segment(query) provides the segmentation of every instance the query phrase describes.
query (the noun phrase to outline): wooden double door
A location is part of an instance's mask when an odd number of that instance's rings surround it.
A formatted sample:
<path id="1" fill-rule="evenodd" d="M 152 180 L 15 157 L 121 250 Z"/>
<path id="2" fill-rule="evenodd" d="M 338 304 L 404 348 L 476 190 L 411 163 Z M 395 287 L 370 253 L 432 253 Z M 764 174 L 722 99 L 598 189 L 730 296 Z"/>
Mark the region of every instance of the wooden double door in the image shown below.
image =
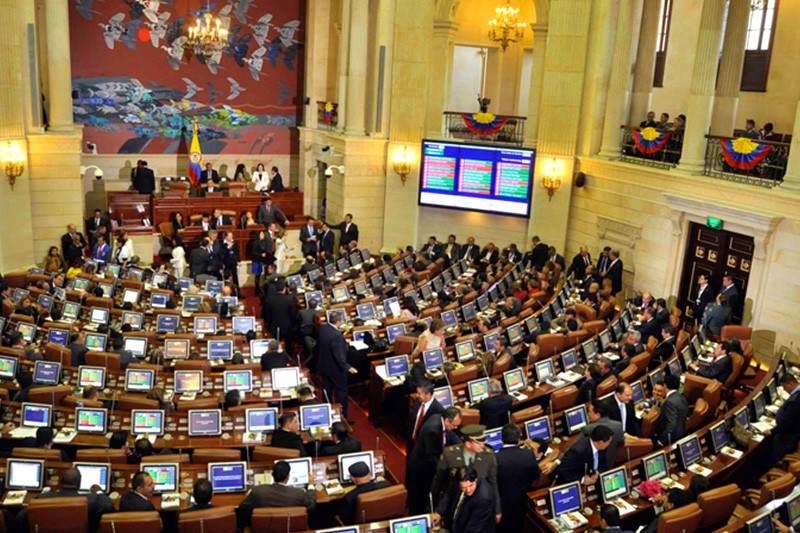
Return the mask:
<path id="1" fill-rule="evenodd" d="M 678 302 L 679 306 L 688 317 L 692 315 L 698 287 L 697 279 L 700 274 L 706 274 L 715 295 L 719 293 L 724 275 L 730 275 L 738 289 L 739 295 L 738 303 L 732 311 L 732 323 L 741 323 L 742 316 L 754 251 L 754 241 L 752 237 L 724 230 L 711 229 L 703 225 L 691 222 L 685 251 Z"/>

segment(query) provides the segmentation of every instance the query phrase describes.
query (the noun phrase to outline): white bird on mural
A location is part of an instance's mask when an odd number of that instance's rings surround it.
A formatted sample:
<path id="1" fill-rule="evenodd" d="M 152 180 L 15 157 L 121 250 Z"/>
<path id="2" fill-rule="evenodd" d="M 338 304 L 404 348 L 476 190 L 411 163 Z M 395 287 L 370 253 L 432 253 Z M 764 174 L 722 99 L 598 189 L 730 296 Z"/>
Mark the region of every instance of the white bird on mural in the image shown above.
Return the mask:
<path id="1" fill-rule="evenodd" d="M 293 20 L 286 23 L 281 27 L 276 29 L 280 36 L 280 39 L 283 45 L 288 48 L 292 45 L 294 41 L 293 38 L 295 33 L 298 29 L 300 25 L 300 20 Z"/>
<path id="2" fill-rule="evenodd" d="M 215 52 L 206 58 L 206 64 L 212 74 L 217 74 L 219 65 L 222 58 L 223 50 L 219 50 L 221 51 Z"/>
<path id="3" fill-rule="evenodd" d="M 237 81 L 230 77 L 227 77 L 227 81 L 229 82 L 230 86 L 230 94 L 227 98 L 227 100 L 232 100 L 238 97 L 240 93 L 246 90 L 245 88 L 241 87 Z"/>
<path id="4" fill-rule="evenodd" d="M 263 57 L 267 50 L 263 46 L 254 51 L 250 58 L 245 58 L 244 62 L 248 64 L 249 71 L 251 75 L 257 82 L 260 78 L 261 71 L 263 64 Z"/>
<path id="5" fill-rule="evenodd" d="M 190 99 L 194 97 L 198 92 L 204 89 L 198 86 L 190 79 L 185 77 L 181 79 L 186 85 L 186 92 L 183 97 L 183 99 Z"/>
<path id="6" fill-rule="evenodd" d="M 107 24 L 102 23 L 98 24 L 103 30 L 104 34 L 104 41 L 108 48 L 114 50 L 115 42 L 119 41 L 125 31 L 124 27 L 121 24 L 125 17 L 125 13 L 118 13 L 110 18 Z"/>
<path id="7" fill-rule="evenodd" d="M 158 12 L 160 5 L 160 0 L 136 0 L 143 8 L 143 12 L 146 17 L 153 23 L 157 23 L 159 17 Z"/>
<path id="8" fill-rule="evenodd" d="M 256 24 L 249 24 L 254 33 L 254 37 L 259 46 L 263 46 L 264 43 L 269 32 L 269 29 L 272 18 L 272 14 L 267 13 L 260 18 Z"/>
<path id="9" fill-rule="evenodd" d="M 166 22 L 172 14 L 168 12 L 163 12 L 158 15 L 157 22 L 152 23 L 148 22 L 145 23 L 150 29 L 151 44 L 158 49 L 160 40 L 165 37 L 168 27 Z"/>
<path id="10" fill-rule="evenodd" d="M 183 35 L 173 40 L 170 46 L 161 46 L 160 49 L 167 51 L 169 63 L 174 70 L 179 70 L 184 52 L 184 46 L 187 41 L 187 36 Z"/>
<path id="11" fill-rule="evenodd" d="M 252 0 L 238 0 L 236 3 L 236 7 L 234 7 L 234 14 L 238 20 L 241 24 L 245 24 L 247 21 L 247 12 L 252 5 Z"/>

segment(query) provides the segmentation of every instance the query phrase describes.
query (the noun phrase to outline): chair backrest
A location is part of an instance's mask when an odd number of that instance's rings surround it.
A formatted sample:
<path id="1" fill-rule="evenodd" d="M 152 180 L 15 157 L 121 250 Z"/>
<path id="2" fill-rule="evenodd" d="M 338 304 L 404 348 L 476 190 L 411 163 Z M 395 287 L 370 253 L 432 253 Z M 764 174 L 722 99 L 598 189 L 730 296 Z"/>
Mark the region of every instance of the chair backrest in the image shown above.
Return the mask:
<path id="1" fill-rule="evenodd" d="M 308 528 L 308 516 L 306 507 L 284 507 L 262 508 L 253 509 L 251 523 L 251 530 L 263 533 L 283 533 L 299 531 L 306 531 Z"/>
<path id="2" fill-rule="evenodd" d="M 607 325 L 604 320 L 594 320 L 588 321 L 583 323 L 583 329 L 585 329 L 593 335 L 595 335 L 606 329 Z"/>
<path id="3" fill-rule="evenodd" d="M 187 411 L 193 409 L 214 409 L 219 407 L 220 403 L 220 398 L 212 395 L 211 397 L 205 398 L 200 398 L 193 400 L 181 401 L 183 400 L 178 400 L 176 407 L 178 411 Z"/>
<path id="4" fill-rule="evenodd" d="M 595 397 L 602 397 L 609 393 L 613 392 L 617 386 L 617 377 L 611 374 L 598 384 L 595 391 Z"/>
<path id="5" fill-rule="evenodd" d="M 255 446 L 253 450 L 252 457 L 252 461 L 273 462 L 276 460 L 296 458 L 300 456 L 299 450 L 295 449 L 284 448 L 268 446 Z"/>
<path id="6" fill-rule="evenodd" d="M 574 346 L 585 341 L 593 335 L 590 332 L 584 329 L 578 329 L 578 330 L 567 332 L 567 346 Z"/>
<path id="7" fill-rule="evenodd" d="M 652 436 L 657 424 L 659 416 L 659 410 L 652 409 L 642 414 L 641 431 L 641 436 L 644 438 L 648 438 Z"/>
<path id="8" fill-rule="evenodd" d="M 653 355 L 649 352 L 644 352 L 631 358 L 631 362 L 637 366 L 637 377 L 641 375 L 647 371 L 650 361 Z"/>
<path id="9" fill-rule="evenodd" d="M 752 337 L 752 328 L 746 326 L 736 325 L 724 325 L 721 329 L 720 335 L 722 340 L 736 339 L 742 341 L 750 341 Z"/>
<path id="10" fill-rule="evenodd" d="M 732 388 L 739 379 L 744 371 L 744 359 L 741 354 L 736 353 L 732 353 L 728 355 L 731 359 L 732 367 L 731 373 L 724 385 L 728 389 Z"/>
<path id="11" fill-rule="evenodd" d="M 578 302 L 575 306 L 576 315 L 584 322 L 592 321 L 596 319 L 596 311 L 590 306 Z"/>
<path id="12" fill-rule="evenodd" d="M 201 360 L 179 360 L 175 362 L 175 370 L 200 370 L 207 374 L 211 372 L 211 362 L 207 359 L 203 359 Z"/>
<path id="13" fill-rule="evenodd" d="M 35 387 L 29 390 L 28 396 L 30 402 L 43 403 L 57 405 L 61 403 L 64 398 L 72 393 L 72 388 L 68 385 L 57 385 L 53 386 Z"/>
<path id="14" fill-rule="evenodd" d="M 158 511 L 135 511 L 133 512 L 121 512 L 104 514 L 101 519 L 100 526 L 97 533 L 160 533 L 162 525 Z"/>
<path id="15" fill-rule="evenodd" d="M 637 365 L 631 363 L 625 368 L 619 372 L 618 377 L 618 381 L 626 383 L 631 383 L 636 377 L 638 370 Z"/>
<path id="16" fill-rule="evenodd" d="M 492 367 L 492 375 L 499 375 L 506 371 L 510 368 L 513 361 L 513 356 L 507 353 L 503 353 L 494 363 Z"/>
<path id="17" fill-rule="evenodd" d="M 121 449 L 95 448 L 88 448 L 86 449 L 78 449 L 76 453 L 76 458 L 78 461 L 101 462 L 108 462 L 114 464 L 126 464 L 127 458 L 125 451 Z"/>
<path id="18" fill-rule="evenodd" d="M 149 399 L 140 395 L 128 394 L 122 394 L 117 397 L 116 404 L 117 408 L 122 410 L 141 409 L 159 409 L 159 401 L 154 399 Z"/>
<path id="19" fill-rule="evenodd" d="M 417 341 L 417 337 L 405 336 L 399 336 L 395 339 L 394 348 L 394 355 L 408 354 L 412 353 L 416 345 Z"/>
<path id="20" fill-rule="evenodd" d="M 702 398 L 698 398 L 695 403 L 693 412 L 689 417 L 686 423 L 685 430 L 686 434 L 692 433 L 704 423 L 708 415 L 709 409 L 708 403 Z"/>
<path id="21" fill-rule="evenodd" d="M 15 447 L 12 450 L 11 456 L 16 458 L 35 459 L 40 459 L 56 461 L 61 461 L 61 451 L 58 449 L 50 449 L 30 447 Z"/>
<path id="22" fill-rule="evenodd" d="M 30 532 L 69 533 L 89 530 L 88 501 L 86 497 L 78 496 L 74 497 L 60 497 L 33 499 L 28 504 L 28 524 Z"/>
<path id="23" fill-rule="evenodd" d="M 518 411 L 516 411 L 511 413 L 511 423 L 517 424 L 521 424 L 528 420 L 535 418 L 542 415 L 544 411 L 541 405 L 534 405 Z"/>
<path id="24" fill-rule="evenodd" d="M 477 424 L 480 424 L 480 412 L 478 409 L 466 408 L 462 407 L 460 410 L 462 422 L 462 425 L 465 426 Z"/>
<path id="25" fill-rule="evenodd" d="M 641 457 L 651 452 L 653 448 L 653 443 L 651 439 L 647 438 L 626 437 L 625 442 L 623 446 L 618 446 L 615 451 L 615 464 L 618 464 Z"/>
<path id="26" fill-rule="evenodd" d="M 71 365 L 71 352 L 69 348 L 53 343 L 47 343 L 44 348 L 44 358 L 48 361 L 61 363 L 63 366 L 68 367 Z"/>
<path id="27" fill-rule="evenodd" d="M 178 533 L 235 533 L 236 529 L 236 519 L 235 508 L 232 506 L 225 506 L 221 507 L 217 507 L 185 513 L 179 513 L 178 524 Z"/>
<path id="28" fill-rule="evenodd" d="M 548 334 L 542 334 L 537 336 L 536 343 L 539 347 L 540 353 L 544 354 L 548 357 L 552 356 L 564 350 L 567 344 L 567 338 L 563 335 L 546 333 Z"/>
<path id="29" fill-rule="evenodd" d="M 696 502 L 688 505 L 662 513 L 659 517 L 657 528 L 657 533 L 670 533 L 676 531 L 684 531 L 688 533 L 696 531 L 701 523 L 703 512 Z"/>
<path id="30" fill-rule="evenodd" d="M 452 370 L 449 373 L 449 382 L 452 387 L 458 384 L 465 383 L 478 377 L 478 366 L 465 366 L 461 368 Z"/>
<path id="31" fill-rule="evenodd" d="M 238 461 L 241 459 L 241 452 L 237 449 L 232 449 L 212 448 L 206 449 L 198 448 L 193 451 L 191 460 L 193 464 L 205 464 L 213 462 Z"/>
<path id="32" fill-rule="evenodd" d="M 552 412 L 561 411 L 574 406 L 578 396 L 578 388 L 574 385 L 569 385 L 553 392 L 551 395 L 551 406 Z"/>
<path id="33" fill-rule="evenodd" d="M 686 373 L 684 376 L 684 394 L 689 404 L 694 403 L 697 399 L 702 397 L 704 389 L 714 380 L 691 373 Z"/>
<path id="34" fill-rule="evenodd" d="M 141 459 L 141 463 L 172 463 L 187 464 L 191 462 L 190 456 L 187 452 L 183 454 L 162 454 L 143 457 Z"/>
<path id="35" fill-rule="evenodd" d="M 730 484 L 701 493 L 697 499 L 697 503 L 703 511 L 702 523 L 700 527 L 704 529 L 712 529 L 725 524 L 733 513 L 739 501 L 742 491 L 736 484 Z"/>
<path id="36" fill-rule="evenodd" d="M 794 475 L 788 472 L 783 474 L 779 477 L 762 485 L 759 494 L 759 498 L 754 508 L 759 508 L 765 505 L 775 499 L 779 499 L 789 495 L 794 487 L 796 481 Z"/>
<path id="37" fill-rule="evenodd" d="M 88 351 L 85 357 L 87 365 L 98 366 L 102 366 L 108 368 L 109 370 L 120 371 L 121 369 L 120 354 L 117 353 L 96 351 Z"/>
<path id="38" fill-rule="evenodd" d="M 711 380 L 711 384 L 710 382 L 703 391 L 702 398 L 708 403 L 710 416 L 715 416 L 721 402 L 723 386 L 719 381 Z"/>
<path id="39" fill-rule="evenodd" d="M 406 507 L 407 491 L 404 485 L 400 484 L 384 488 L 363 493 L 357 496 L 356 503 L 356 523 L 366 523 L 404 516 Z"/>

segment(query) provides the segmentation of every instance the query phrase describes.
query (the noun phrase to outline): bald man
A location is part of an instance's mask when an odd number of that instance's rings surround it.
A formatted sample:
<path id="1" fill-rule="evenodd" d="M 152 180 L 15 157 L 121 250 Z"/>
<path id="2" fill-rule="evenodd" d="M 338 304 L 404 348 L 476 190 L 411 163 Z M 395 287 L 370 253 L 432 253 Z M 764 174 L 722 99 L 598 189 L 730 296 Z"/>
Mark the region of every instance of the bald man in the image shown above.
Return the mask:
<path id="1" fill-rule="evenodd" d="M 586 268 L 592 264 L 591 256 L 586 246 L 581 246 L 578 254 L 573 257 L 571 264 L 566 273 L 567 276 L 574 272 L 576 280 L 582 280 L 586 274 Z"/>

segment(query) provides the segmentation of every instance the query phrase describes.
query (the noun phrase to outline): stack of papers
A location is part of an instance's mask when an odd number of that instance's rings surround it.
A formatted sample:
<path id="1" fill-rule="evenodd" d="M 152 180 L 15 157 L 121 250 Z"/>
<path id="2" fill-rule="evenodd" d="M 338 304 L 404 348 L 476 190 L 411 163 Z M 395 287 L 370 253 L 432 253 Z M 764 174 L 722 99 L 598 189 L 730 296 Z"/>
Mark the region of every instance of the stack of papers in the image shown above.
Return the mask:
<path id="1" fill-rule="evenodd" d="M 11 437 L 19 439 L 35 437 L 36 435 L 37 428 L 33 427 L 27 427 L 21 426 L 14 429 L 10 432 Z"/>
<path id="2" fill-rule="evenodd" d="M 3 502 L 3 505 L 7 506 L 12 505 L 20 505 L 23 503 L 27 493 L 27 491 L 23 490 L 16 491 L 8 491 L 6 497 Z"/>

